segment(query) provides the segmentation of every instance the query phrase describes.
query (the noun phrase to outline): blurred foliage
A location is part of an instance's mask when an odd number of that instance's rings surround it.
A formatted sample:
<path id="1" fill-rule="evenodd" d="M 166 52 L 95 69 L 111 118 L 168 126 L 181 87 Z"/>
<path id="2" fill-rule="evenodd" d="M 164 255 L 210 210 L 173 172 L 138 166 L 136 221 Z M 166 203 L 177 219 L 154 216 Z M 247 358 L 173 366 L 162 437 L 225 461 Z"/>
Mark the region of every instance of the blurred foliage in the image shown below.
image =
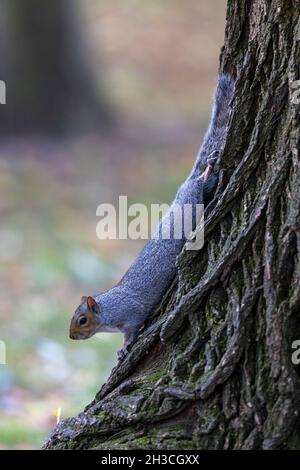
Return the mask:
<path id="1" fill-rule="evenodd" d="M 106 137 L 95 135 L 61 142 L 14 142 L 0 147 L 0 338 L 7 344 L 7 365 L 0 367 L 0 448 L 38 448 L 55 424 L 54 409 L 62 407 L 62 418 L 78 413 L 92 399 L 116 362 L 116 351 L 123 342 L 119 334 L 100 334 L 87 341 L 75 342 L 68 339 L 69 320 L 82 295 L 95 294 L 109 288 L 121 278 L 143 243 L 128 241 L 99 241 L 96 237 L 96 208 L 102 202 L 117 203 L 119 194 L 127 194 L 130 202 L 154 203 L 171 201 L 177 188 L 189 171 L 207 123 L 212 91 L 215 84 L 219 50 L 222 43 L 225 1 L 212 0 L 208 2 L 172 0 L 90 0 L 85 3 L 85 19 L 95 60 L 95 69 L 105 68 L 107 87 L 121 125 L 118 133 Z"/>

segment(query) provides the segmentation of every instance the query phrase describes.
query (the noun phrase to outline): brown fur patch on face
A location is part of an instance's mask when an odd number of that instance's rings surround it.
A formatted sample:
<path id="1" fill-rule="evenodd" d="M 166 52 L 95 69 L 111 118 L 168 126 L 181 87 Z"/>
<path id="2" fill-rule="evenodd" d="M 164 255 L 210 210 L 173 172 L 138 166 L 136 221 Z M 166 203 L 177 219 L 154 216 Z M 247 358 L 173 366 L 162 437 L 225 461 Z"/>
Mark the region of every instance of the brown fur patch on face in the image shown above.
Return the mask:
<path id="1" fill-rule="evenodd" d="M 89 310 L 80 306 L 76 311 L 71 321 L 70 328 L 70 332 L 69 334 L 70 338 L 76 340 L 87 339 L 94 335 L 97 331 L 101 325 L 99 317 Z"/>

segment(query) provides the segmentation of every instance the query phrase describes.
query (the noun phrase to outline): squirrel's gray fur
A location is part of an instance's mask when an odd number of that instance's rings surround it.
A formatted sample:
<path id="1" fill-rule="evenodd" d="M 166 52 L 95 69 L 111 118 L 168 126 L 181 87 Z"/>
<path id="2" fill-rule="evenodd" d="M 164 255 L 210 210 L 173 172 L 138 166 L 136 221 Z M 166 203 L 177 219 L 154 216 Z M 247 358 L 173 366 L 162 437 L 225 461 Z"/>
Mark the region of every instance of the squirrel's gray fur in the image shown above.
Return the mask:
<path id="1" fill-rule="evenodd" d="M 128 345 L 134 341 L 140 329 L 161 300 L 176 273 L 176 258 L 181 251 L 186 241 L 184 237 L 180 239 L 163 239 L 159 237 L 150 239 L 117 286 L 108 291 L 94 297 L 98 305 L 99 327 L 94 333 L 98 331 L 111 331 L 118 330 L 122 332 L 125 338 L 124 347 L 120 354 L 121 358 L 126 353 Z M 213 164 L 223 147 L 226 134 L 226 129 L 230 113 L 230 106 L 234 91 L 234 80 L 229 75 L 221 74 L 215 95 L 212 115 L 209 127 L 191 173 L 178 191 L 172 205 L 169 210 L 168 215 L 172 214 L 175 204 L 189 204 L 193 205 L 207 203 L 212 198 L 218 182 L 218 175 L 214 174 L 212 170 Z M 89 308 L 85 300 L 77 310 L 77 314 L 81 314 Z M 157 229 L 157 232 L 161 228 L 162 221 Z M 196 223 L 195 217 L 192 223 Z"/>

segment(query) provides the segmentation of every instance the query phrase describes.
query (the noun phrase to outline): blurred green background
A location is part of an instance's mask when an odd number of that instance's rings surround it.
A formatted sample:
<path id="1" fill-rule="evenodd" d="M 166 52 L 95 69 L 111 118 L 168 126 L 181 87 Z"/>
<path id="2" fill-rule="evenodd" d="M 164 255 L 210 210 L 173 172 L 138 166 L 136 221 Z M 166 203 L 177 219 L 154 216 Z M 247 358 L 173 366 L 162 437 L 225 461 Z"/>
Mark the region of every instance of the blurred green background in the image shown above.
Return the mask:
<path id="1" fill-rule="evenodd" d="M 7 365 L 0 365 L 0 449 L 38 448 L 55 424 L 54 409 L 61 407 L 63 418 L 76 414 L 92 400 L 116 363 L 116 352 L 123 340 L 116 334 L 102 334 L 80 343 L 68 339 L 69 320 L 82 295 L 95 294 L 109 288 L 119 280 L 142 246 L 139 241 L 101 241 L 96 238 L 96 208 L 101 202 L 117 203 L 119 194 L 128 195 L 130 202 L 171 202 L 178 186 L 188 174 L 208 123 L 212 95 L 217 79 L 218 59 L 224 33 L 225 0 L 188 0 L 88 0 L 81 3 L 79 16 L 81 28 L 85 38 L 97 90 L 101 88 L 113 116 L 113 124 L 101 131 L 80 132 L 58 137 L 31 133 L 1 135 L 0 151 L 0 340 L 5 341 L 7 350 Z M 76 56 L 75 42 L 71 52 Z"/>

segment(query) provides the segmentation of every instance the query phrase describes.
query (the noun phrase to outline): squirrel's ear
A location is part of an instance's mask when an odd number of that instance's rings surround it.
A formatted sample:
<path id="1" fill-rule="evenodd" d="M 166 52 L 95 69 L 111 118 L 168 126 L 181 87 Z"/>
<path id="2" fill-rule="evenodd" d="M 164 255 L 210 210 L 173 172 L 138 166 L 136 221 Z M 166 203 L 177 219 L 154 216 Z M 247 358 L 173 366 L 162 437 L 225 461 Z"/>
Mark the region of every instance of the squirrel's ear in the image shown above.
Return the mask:
<path id="1" fill-rule="evenodd" d="M 97 303 L 93 297 L 89 296 L 87 299 L 87 303 L 89 310 L 93 311 L 94 313 L 98 313 L 99 311 L 99 307 Z"/>
<path id="2" fill-rule="evenodd" d="M 87 302 L 87 296 L 82 296 L 81 299 L 81 303 L 85 302 L 86 300 Z"/>

